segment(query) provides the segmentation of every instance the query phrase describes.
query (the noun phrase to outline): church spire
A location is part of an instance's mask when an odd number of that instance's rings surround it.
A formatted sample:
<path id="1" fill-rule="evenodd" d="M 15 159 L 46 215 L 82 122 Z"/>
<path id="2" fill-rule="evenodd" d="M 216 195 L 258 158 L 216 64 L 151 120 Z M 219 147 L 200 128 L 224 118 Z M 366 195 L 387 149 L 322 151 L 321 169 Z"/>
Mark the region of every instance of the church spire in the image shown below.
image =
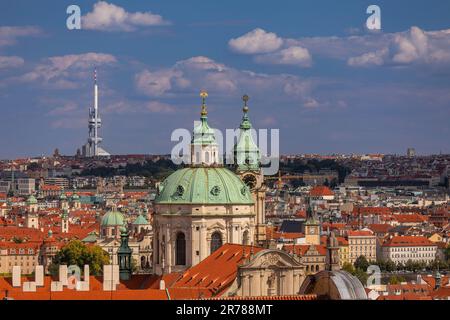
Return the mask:
<path id="1" fill-rule="evenodd" d="M 243 109 L 243 115 L 241 123 L 239 127 L 239 135 L 238 140 L 234 148 L 234 156 L 235 160 L 234 162 L 237 168 L 237 171 L 256 171 L 260 169 L 260 154 L 259 149 L 254 140 L 252 134 L 252 125 L 250 121 L 248 115 L 249 109 L 248 105 L 249 97 L 246 93 L 242 98 L 244 104 Z"/>
<path id="2" fill-rule="evenodd" d="M 120 229 L 121 244 L 117 252 L 119 263 L 119 272 L 120 280 L 130 280 L 132 272 L 131 260 L 132 258 L 132 249 L 128 246 L 129 238 L 129 233 L 124 224 Z"/>
<path id="3" fill-rule="evenodd" d="M 252 126 L 249 120 L 248 114 L 249 110 L 248 103 L 249 97 L 246 93 L 242 98 L 243 102 L 244 100 L 243 112 L 243 116 L 242 121 L 240 125 L 240 129 L 243 130 L 248 130 L 252 128 Z"/>
<path id="4" fill-rule="evenodd" d="M 201 115 L 201 119 L 206 118 L 207 116 L 206 97 L 207 99 L 208 95 L 207 91 L 203 90 L 200 93 L 200 97 L 202 98 Z"/>
<path id="5" fill-rule="evenodd" d="M 207 120 L 207 115 L 206 98 L 208 97 L 208 93 L 204 90 L 201 90 L 200 96 L 202 100 L 201 111 L 201 116 L 200 118 L 201 122 L 194 127 L 192 139 L 191 144 L 191 163 L 194 165 L 214 165 L 219 164 L 219 153 L 218 146 L 215 139 L 215 133 L 213 129 L 209 127 Z"/>

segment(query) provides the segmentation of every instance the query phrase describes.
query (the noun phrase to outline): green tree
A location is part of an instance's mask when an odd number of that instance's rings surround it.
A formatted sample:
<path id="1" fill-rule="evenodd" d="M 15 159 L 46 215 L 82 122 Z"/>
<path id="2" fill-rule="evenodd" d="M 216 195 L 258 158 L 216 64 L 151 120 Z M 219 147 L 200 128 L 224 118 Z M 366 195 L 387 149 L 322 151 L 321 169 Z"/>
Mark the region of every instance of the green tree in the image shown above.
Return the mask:
<path id="1" fill-rule="evenodd" d="M 399 284 L 406 281 L 406 279 L 402 276 L 398 275 L 394 275 L 389 278 L 389 284 Z"/>
<path id="2" fill-rule="evenodd" d="M 410 258 L 405 264 L 405 266 L 404 264 L 406 270 L 411 271 L 413 270 L 414 264 L 412 260 Z"/>
<path id="3" fill-rule="evenodd" d="M 133 274 L 137 273 L 139 269 L 138 264 L 136 260 L 137 259 L 132 258 L 131 261 L 131 266 L 132 272 Z"/>
<path id="4" fill-rule="evenodd" d="M 359 269 L 365 272 L 366 272 L 369 265 L 370 265 L 365 256 L 361 255 L 355 260 L 354 265 L 355 269 Z"/>
<path id="5" fill-rule="evenodd" d="M 445 249 L 444 253 L 448 264 L 449 262 L 450 264 L 450 245 L 448 245 Z"/>
<path id="6" fill-rule="evenodd" d="M 21 238 L 14 236 L 12 239 L 13 242 L 17 244 L 20 244 L 24 242 L 25 241 Z"/>
<path id="7" fill-rule="evenodd" d="M 345 262 L 342 267 L 342 270 L 346 271 L 352 274 L 356 271 L 355 270 L 352 264 L 348 262 Z"/>
<path id="8" fill-rule="evenodd" d="M 357 277 L 361 282 L 364 286 L 366 285 L 368 277 L 368 275 L 364 270 L 357 268 L 354 273 L 353 275 Z"/>
<path id="9" fill-rule="evenodd" d="M 394 275 L 390 277 L 389 280 L 389 284 L 396 285 L 394 284 L 399 284 L 400 282 L 397 276 L 395 275 Z"/>
<path id="10" fill-rule="evenodd" d="M 392 272 L 396 270 L 397 268 L 396 264 L 391 260 L 390 259 L 385 262 L 385 271 L 390 272 Z"/>
<path id="11" fill-rule="evenodd" d="M 55 256 L 49 268 L 51 274 L 56 275 L 59 269 L 59 265 L 77 265 L 83 270 L 84 265 L 89 265 L 90 273 L 94 275 L 101 275 L 103 270 L 103 265 L 108 264 L 109 262 L 109 255 L 100 246 L 87 246 L 82 242 L 78 240 L 74 240 L 65 245 Z"/>

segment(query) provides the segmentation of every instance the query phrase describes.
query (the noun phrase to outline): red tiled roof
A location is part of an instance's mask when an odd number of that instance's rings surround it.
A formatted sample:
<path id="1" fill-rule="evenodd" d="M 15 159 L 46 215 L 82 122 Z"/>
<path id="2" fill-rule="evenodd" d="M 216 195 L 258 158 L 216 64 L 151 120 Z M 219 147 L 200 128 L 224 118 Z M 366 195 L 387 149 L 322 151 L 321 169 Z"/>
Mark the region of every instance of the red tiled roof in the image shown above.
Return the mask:
<path id="1" fill-rule="evenodd" d="M 400 214 L 396 215 L 393 215 L 394 219 L 398 221 L 400 223 L 419 223 L 426 222 L 428 219 L 428 217 L 420 214 Z"/>
<path id="2" fill-rule="evenodd" d="M 359 230 L 353 231 L 351 230 L 347 232 L 347 235 L 350 237 L 364 237 L 373 236 L 373 232 L 369 230 Z"/>
<path id="3" fill-rule="evenodd" d="M 409 294 L 390 295 L 382 295 L 377 298 L 377 300 L 431 300 L 433 299 L 429 296 L 424 296 L 415 294 L 407 293 Z"/>
<path id="4" fill-rule="evenodd" d="M 367 227 L 375 233 L 388 233 L 389 230 L 393 228 L 390 224 L 371 224 Z"/>
<path id="5" fill-rule="evenodd" d="M 366 215 L 380 215 L 384 214 L 384 215 L 388 214 L 388 215 L 392 213 L 391 209 L 387 207 L 354 207 L 353 210 L 353 215 L 359 215 L 357 214 Z"/>
<path id="6" fill-rule="evenodd" d="M 448 287 L 441 287 L 438 289 L 431 292 L 430 296 L 434 299 L 449 299 L 450 297 L 450 287 L 446 286 Z"/>
<path id="7" fill-rule="evenodd" d="M 332 190 L 326 186 L 316 186 L 312 188 L 309 193 L 310 196 L 333 196 L 334 194 Z"/>
<path id="8" fill-rule="evenodd" d="M 436 246 L 436 244 L 432 242 L 425 237 L 421 236 L 395 236 L 387 240 L 382 246 L 388 247 L 392 247 L 417 246 Z"/>
<path id="9" fill-rule="evenodd" d="M 53 185 L 42 185 L 40 188 L 40 190 L 45 191 L 61 191 L 63 188 L 61 186 Z"/>
<path id="10" fill-rule="evenodd" d="M 326 255 L 327 250 L 325 246 L 321 245 L 312 245 L 304 244 L 300 245 L 284 245 L 282 249 L 290 253 L 292 253 L 295 248 L 295 252 L 297 255 L 304 256 L 311 246 L 315 248 L 318 251 L 320 255 Z"/>
<path id="11" fill-rule="evenodd" d="M 200 288 L 205 289 L 205 294 L 209 292 L 209 296 L 219 293 L 229 286 L 235 280 L 239 264 L 243 263 L 249 256 L 252 249 L 254 253 L 256 253 L 264 249 L 258 247 L 254 247 L 235 244 L 225 244 L 205 259 L 198 264 L 190 268 L 184 272 L 180 279 L 175 282 L 172 288 Z"/>

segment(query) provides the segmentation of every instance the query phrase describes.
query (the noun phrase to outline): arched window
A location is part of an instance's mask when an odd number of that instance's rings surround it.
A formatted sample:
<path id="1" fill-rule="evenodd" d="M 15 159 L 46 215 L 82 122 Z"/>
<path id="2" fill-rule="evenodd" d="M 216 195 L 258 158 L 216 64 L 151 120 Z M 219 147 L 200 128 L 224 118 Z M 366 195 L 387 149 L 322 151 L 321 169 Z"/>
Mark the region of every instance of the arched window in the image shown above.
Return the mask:
<path id="1" fill-rule="evenodd" d="M 247 230 L 245 231 L 244 231 L 242 239 L 242 244 L 245 245 L 249 245 L 249 231 Z"/>
<path id="2" fill-rule="evenodd" d="M 221 233 L 217 231 L 213 233 L 211 237 L 211 254 L 221 247 L 222 245 L 222 240 Z"/>
<path id="3" fill-rule="evenodd" d="M 186 263 L 186 242 L 184 233 L 180 232 L 179 232 L 176 237 L 176 265 L 185 265 Z"/>

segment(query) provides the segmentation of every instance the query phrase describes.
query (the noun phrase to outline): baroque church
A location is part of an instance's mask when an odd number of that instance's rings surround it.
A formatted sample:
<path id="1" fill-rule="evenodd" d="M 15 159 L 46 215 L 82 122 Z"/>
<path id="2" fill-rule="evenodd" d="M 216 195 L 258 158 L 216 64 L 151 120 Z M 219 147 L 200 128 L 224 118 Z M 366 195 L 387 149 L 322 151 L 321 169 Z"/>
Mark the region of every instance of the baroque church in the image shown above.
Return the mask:
<path id="1" fill-rule="evenodd" d="M 155 202 L 153 225 L 153 269 L 156 274 L 163 274 L 183 271 L 205 259 L 224 244 L 229 243 L 248 245 L 265 245 L 266 233 L 264 206 L 265 191 L 260 163 L 260 152 L 251 135 L 252 126 L 248 116 L 248 95 L 244 96 L 243 116 L 238 132 L 237 142 L 234 147 L 234 171 L 223 166 L 214 131 L 208 124 L 208 115 L 206 103 L 207 93 L 203 90 L 200 95 L 202 99 L 200 122 L 194 127 L 191 143 L 190 164 L 172 174 L 159 185 Z"/>

